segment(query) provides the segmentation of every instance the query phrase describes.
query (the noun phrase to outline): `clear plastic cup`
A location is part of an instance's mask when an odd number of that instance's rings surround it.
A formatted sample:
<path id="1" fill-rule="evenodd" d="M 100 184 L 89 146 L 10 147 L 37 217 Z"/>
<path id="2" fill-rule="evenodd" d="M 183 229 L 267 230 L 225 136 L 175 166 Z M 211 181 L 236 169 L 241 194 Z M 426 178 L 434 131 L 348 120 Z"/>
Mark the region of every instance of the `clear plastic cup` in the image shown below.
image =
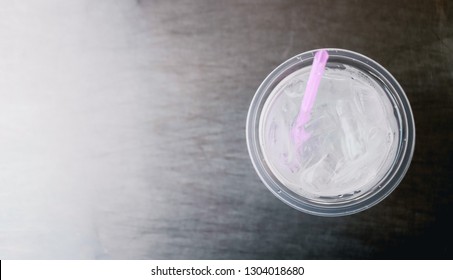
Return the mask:
<path id="1" fill-rule="evenodd" d="M 260 178 L 272 193 L 289 206 L 306 213 L 322 216 L 340 216 L 353 214 L 372 207 L 390 194 L 402 180 L 410 165 L 415 145 L 415 129 L 413 115 L 407 98 L 402 88 L 391 74 L 376 62 L 360 54 L 351 51 L 339 49 L 327 49 L 329 58 L 312 113 L 311 120 L 305 125 L 309 136 L 302 147 L 296 148 L 291 145 L 290 130 L 302 97 L 316 50 L 303 53 L 287 60 L 268 75 L 258 89 L 251 103 L 247 118 L 246 134 L 248 149 L 253 164 Z"/>

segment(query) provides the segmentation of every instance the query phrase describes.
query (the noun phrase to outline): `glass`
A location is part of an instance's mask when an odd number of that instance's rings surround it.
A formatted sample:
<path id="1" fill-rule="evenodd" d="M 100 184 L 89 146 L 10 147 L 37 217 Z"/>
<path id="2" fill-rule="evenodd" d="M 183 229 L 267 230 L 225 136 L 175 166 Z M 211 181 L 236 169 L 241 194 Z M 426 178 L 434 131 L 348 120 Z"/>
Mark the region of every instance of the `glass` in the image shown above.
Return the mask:
<path id="1" fill-rule="evenodd" d="M 277 133 L 275 142 L 285 143 L 286 132 L 290 127 L 288 120 L 295 118 L 294 110 L 286 109 L 300 102 L 304 89 L 303 83 L 308 75 L 316 50 L 303 53 L 288 60 L 279 66 L 267 76 L 258 89 L 251 103 L 247 118 L 246 134 L 248 149 L 253 164 L 262 181 L 274 195 L 292 207 L 306 213 L 322 216 L 341 216 L 356 213 L 371 207 L 381 201 L 393 191 L 402 180 L 409 167 L 415 144 L 415 129 L 413 115 L 407 98 L 402 88 L 391 74 L 376 62 L 360 54 L 351 51 L 338 49 L 327 49 L 329 58 L 326 68 L 326 78 L 322 81 L 312 116 L 312 121 L 307 124 L 307 131 L 314 128 L 310 137 L 305 144 L 306 149 L 298 153 L 302 155 L 308 150 L 319 149 L 319 156 L 330 148 L 328 156 L 335 153 L 341 143 L 354 147 L 361 147 L 364 151 L 373 146 L 373 138 L 383 134 L 380 128 L 375 129 L 380 133 L 370 133 L 370 137 L 361 137 L 361 142 L 343 133 L 347 137 L 337 137 L 341 131 L 337 127 L 343 128 L 381 123 L 370 118 L 368 124 L 363 118 L 350 122 L 341 116 L 356 109 L 366 115 L 370 109 L 382 107 L 383 118 L 392 128 L 393 133 L 389 133 L 389 149 L 374 155 L 379 157 L 379 166 L 373 167 L 375 160 L 362 161 L 364 168 L 376 169 L 368 181 L 364 175 L 362 179 L 336 180 L 327 181 L 336 173 L 328 174 L 300 155 L 301 161 L 293 164 L 286 158 L 287 154 L 282 152 L 288 145 L 272 146 L 268 137 L 269 132 Z M 333 170 L 346 170 L 347 162 L 342 159 L 329 159 L 324 157 L 315 160 L 319 166 L 326 163 Z M 332 134 L 328 137 L 316 135 L 316 126 L 320 127 L 320 118 Z M 351 148 L 347 153 L 352 162 L 361 163 L 353 158 L 362 156 L 356 148 Z M 325 118 L 328 111 L 333 112 L 329 118 Z M 356 103 L 365 102 L 365 106 L 354 104 L 354 99 Z M 382 102 L 379 106 L 367 102 Z M 349 119 L 361 114 L 350 114 Z M 349 92 L 348 87 L 354 88 L 354 92 Z M 279 163 L 280 155 L 282 160 L 286 165 Z M 275 129 L 276 123 L 280 124 L 279 129 Z M 285 108 L 277 112 L 275 108 Z M 284 119 L 280 122 L 273 119 Z M 322 190 L 319 186 L 327 188 Z"/>

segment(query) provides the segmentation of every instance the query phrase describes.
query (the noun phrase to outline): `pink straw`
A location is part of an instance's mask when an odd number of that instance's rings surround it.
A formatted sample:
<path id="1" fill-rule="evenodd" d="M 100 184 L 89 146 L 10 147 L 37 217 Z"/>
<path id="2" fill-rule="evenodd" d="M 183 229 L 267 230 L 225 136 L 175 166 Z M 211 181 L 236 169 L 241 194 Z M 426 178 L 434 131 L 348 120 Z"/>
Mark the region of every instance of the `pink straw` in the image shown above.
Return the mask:
<path id="1" fill-rule="evenodd" d="M 304 130 L 304 125 L 310 120 L 310 116 L 316 97 L 321 79 L 324 72 L 327 61 L 329 57 L 328 52 L 322 49 L 316 52 L 313 62 L 312 67 L 305 91 L 305 93 L 301 105 L 300 110 L 295 123 L 291 131 L 292 137 L 296 145 L 296 147 L 300 147 L 304 141 L 308 139 L 310 135 Z"/>

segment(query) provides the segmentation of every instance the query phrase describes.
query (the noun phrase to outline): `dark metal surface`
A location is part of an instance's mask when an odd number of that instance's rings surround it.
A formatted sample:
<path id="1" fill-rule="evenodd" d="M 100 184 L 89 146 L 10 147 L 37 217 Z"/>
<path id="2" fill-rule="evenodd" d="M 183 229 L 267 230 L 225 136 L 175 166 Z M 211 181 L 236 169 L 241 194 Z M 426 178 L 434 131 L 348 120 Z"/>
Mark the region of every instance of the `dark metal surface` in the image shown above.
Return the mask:
<path id="1" fill-rule="evenodd" d="M 36 4 L 6 5 L 0 24 L 0 62 L 0 103 L 2 135 L 0 189 L 0 258 L 241 259 L 298 259 L 453 258 L 451 219 L 453 212 L 452 164 L 453 62 L 453 3 L 446 1 L 153 1 L 82 1 L 78 4 L 64 4 L 49 0 L 43 7 Z M 342 218 L 322 218 L 299 213 L 280 202 L 261 183 L 250 162 L 245 141 L 245 123 L 248 107 L 256 89 L 267 74 L 287 58 L 305 51 L 323 47 L 344 48 L 364 54 L 387 68 L 402 85 L 412 105 L 417 129 L 415 154 L 409 171 L 400 186 L 384 201 L 365 212 Z M 15 17 L 29 20 L 26 25 Z"/>

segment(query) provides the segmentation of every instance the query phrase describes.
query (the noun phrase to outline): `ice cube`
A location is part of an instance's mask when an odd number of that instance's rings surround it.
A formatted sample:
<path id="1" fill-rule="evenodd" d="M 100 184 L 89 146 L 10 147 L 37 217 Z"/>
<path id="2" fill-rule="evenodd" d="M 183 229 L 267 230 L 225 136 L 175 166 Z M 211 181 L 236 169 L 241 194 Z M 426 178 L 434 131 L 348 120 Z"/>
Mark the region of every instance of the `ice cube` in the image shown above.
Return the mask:
<path id="1" fill-rule="evenodd" d="M 355 159 L 361 155 L 365 152 L 365 145 L 361 139 L 359 131 L 358 120 L 353 116 L 353 112 L 351 107 L 349 103 L 340 100 L 337 104 L 337 111 L 340 121 L 341 126 L 343 133 L 342 141 L 343 153 L 350 159 Z"/>
<path id="2" fill-rule="evenodd" d="M 338 164 L 338 159 L 331 154 L 326 154 L 315 164 L 309 168 L 305 170 L 302 176 L 308 183 L 314 186 L 318 189 L 323 189 L 330 188 L 329 184 L 336 172 L 337 162 Z"/>

